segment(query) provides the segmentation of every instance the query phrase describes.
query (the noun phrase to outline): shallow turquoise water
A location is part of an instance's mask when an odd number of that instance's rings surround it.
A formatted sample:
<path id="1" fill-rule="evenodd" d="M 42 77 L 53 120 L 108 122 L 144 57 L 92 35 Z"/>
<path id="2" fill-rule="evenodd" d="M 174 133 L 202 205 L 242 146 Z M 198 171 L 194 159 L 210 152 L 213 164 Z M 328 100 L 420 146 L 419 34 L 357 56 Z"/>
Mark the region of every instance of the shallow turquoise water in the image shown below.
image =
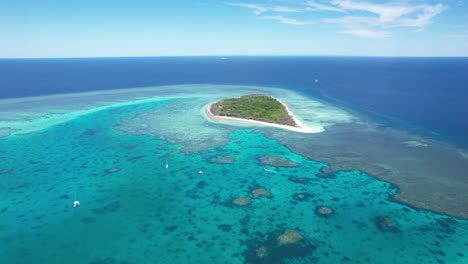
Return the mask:
<path id="1" fill-rule="evenodd" d="M 138 135 L 136 126 L 129 127 L 122 135 L 123 126 L 141 118 L 140 113 L 157 113 L 164 111 L 172 101 L 162 101 L 116 108 L 87 115 L 48 129 L 45 133 L 11 137 L 0 142 L 0 242 L 0 263 L 468 263 L 468 222 L 422 210 L 417 210 L 390 200 L 390 196 L 397 192 L 397 188 L 358 171 L 340 171 L 322 178 L 320 170 L 328 165 L 314 161 L 291 152 L 286 147 L 256 131 L 247 129 L 232 130 L 229 135 L 228 144 L 188 154 L 180 151 L 190 141 L 179 142 L 166 139 L 157 134 Z M 293 247 L 275 246 L 276 236 L 291 228 L 297 231 L 306 239 Z M 298 163 L 299 167 L 276 167 L 260 165 L 259 158 L 265 155 L 281 156 Z M 252 199 L 248 206 L 234 206 L 231 199 L 250 196 L 250 191 L 262 186 L 272 193 L 273 197 Z M 397 232 L 386 232 L 379 229 L 374 221 L 379 216 L 387 216 L 398 224 Z M 315 214 L 315 206 L 328 206 L 334 209 L 334 214 L 326 218 Z M 269 247 L 272 258 L 255 258 L 256 249 L 263 246 Z M 217 157 L 235 157 L 234 163 L 222 164 L 214 162 Z M 72 206 L 76 198 L 82 205 L 76 209 Z M 292 181 L 294 177 L 305 178 L 305 182 Z M 304 194 L 307 199 L 297 199 L 297 194 Z M 166 160 L 170 167 L 165 169 Z"/>

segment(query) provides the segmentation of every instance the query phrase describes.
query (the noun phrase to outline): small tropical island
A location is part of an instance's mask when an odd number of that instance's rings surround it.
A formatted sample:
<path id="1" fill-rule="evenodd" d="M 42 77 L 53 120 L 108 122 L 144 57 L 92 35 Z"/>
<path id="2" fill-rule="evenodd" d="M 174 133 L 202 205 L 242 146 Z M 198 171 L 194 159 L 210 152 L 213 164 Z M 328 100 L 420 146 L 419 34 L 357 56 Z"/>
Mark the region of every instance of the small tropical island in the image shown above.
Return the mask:
<path id="1" fill-rule="evenodd" d="M 252 94 L 234 98 L 223 99 L 211 104 L 206 107 L 205 112 L 210 119 L 216 122 L 221 120 L 232 121 L 239 121 L 251 124 L 271 126 L 300 132 L 309 133 L 314 132 L 300 121 L 296 119 L 286 104 L 271 96 L 259 94 Z"/>

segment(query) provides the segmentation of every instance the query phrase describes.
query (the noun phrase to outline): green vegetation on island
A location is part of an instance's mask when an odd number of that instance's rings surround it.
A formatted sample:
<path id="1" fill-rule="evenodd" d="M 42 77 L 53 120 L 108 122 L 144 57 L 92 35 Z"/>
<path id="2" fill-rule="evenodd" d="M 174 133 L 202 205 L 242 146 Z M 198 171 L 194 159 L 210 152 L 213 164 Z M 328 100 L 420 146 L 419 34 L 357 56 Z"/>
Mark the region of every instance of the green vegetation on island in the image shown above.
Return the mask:
<path id="1" fill-rule="evenodd" d="M 297 125 L 292 116 L 290 116 L 285 106 L 280 102 L 271 96 L 254 94 L 255 95 L 248 95 L 237 98 L 224 99 L 217 102 L 212 105 L 210 110 L 214 115 L 240 118 L 266 122 L 297 127 Z"/>

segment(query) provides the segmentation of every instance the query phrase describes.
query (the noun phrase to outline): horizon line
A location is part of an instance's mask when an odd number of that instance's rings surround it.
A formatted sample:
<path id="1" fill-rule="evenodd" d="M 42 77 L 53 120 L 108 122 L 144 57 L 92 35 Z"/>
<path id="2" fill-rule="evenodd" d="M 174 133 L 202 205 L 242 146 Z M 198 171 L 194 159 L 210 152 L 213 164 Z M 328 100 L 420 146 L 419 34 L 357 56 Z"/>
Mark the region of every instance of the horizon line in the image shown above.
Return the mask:
<path id="1" fill-rule="evenodd" d="M 31 59 L 93 59 L 116 58 L 158 58 L 181 57 L 218 57 L 222 58 L 229 57 L 350 57 L 373 58 L 468 58 L 468 55 L 464 56 L 423 56 L 413 55 L 409 56 L 403 55 L 310 55 L 306 54 L 298 55 L 280 55 L 276 54 L 274 55 L 268 54 L 246 55 L 241 55 L 236 55 L 160 55 L 138 56 L 99 56 L 67 57 L 0 57 L 0 60 Z"/>

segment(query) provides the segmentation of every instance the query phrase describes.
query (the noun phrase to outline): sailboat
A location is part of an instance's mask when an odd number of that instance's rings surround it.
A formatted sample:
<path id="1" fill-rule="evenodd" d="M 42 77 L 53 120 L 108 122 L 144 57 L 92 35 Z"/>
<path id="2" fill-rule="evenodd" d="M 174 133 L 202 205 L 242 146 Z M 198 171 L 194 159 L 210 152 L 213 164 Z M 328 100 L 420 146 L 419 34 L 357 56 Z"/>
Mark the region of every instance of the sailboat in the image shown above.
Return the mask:
<path id="1" fill-rule="evenodd" d="M 73 204 L 73 208 L 74 207 L 80 206 L 80 202 L 78 201 L 76 195 L 77 197 L 76 192 L 75 190 L 74 199 L 75 197 L 74 201 L 75 200 Z"/>

